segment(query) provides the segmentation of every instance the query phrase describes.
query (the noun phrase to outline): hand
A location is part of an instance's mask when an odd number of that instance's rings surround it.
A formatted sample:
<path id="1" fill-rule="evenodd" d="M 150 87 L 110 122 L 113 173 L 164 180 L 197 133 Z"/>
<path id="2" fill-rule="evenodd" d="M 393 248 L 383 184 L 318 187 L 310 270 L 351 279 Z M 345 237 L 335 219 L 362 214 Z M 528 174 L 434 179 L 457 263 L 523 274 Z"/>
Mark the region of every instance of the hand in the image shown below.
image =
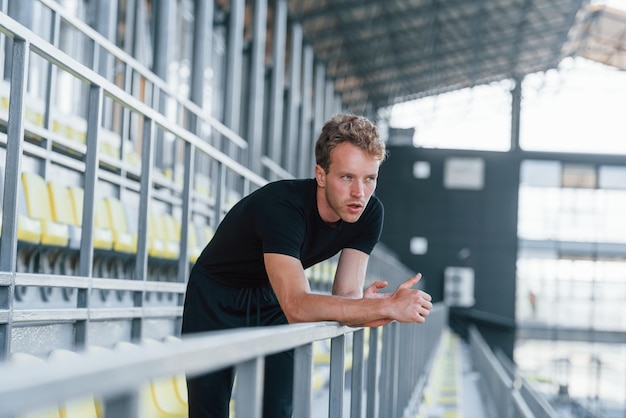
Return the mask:
<path id="1" fill-rule="evenodd" d="M 378 291 L 386 287 L 389 284 L 385 281 L 376 281 L 371 285 L 364 291 L 363 298 L 387 298 L 392 294 L 386 293 L 378 293 Z"/>
<path id="2" fill-rule="evenodd" d="M 425 317 L 429 315 L 430 309 L 432 308 L 431 297 L 428 293 L 415 289 L 411 288 L 419 282 L 422 276 L 420 272 L 403 283 L 399 285 L 395 292 L 391 296 L 394 305 L 392 309 L 394 313 L 392 318 L 402 322 L 417 322 L 422 323 L 425 321 Z"/>

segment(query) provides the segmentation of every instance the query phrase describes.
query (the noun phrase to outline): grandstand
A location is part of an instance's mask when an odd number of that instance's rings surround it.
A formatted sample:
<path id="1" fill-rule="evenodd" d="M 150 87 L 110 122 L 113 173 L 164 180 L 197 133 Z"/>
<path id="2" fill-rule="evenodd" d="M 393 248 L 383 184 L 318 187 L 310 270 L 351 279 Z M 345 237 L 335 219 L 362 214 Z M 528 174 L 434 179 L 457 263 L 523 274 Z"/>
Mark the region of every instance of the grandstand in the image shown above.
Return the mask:
<path id="1" fill-rule="evenodd" d="M 526 74 L 554 69 L 563 58 L 576 55 L 620 67 L 620 45 L 606 46 L 599 37 L 623 38 L 626 16 L 583 0 L 474 1 L 370 0 L 299 1 L 191 0 L 0 0 L 0 257 L 0 418 L 164 418 L 187 417 L 185 377 L 233 365 L 238 373 L 232 411 L 237 418 L 260 417 L 263 360 L 270 353 L 295 348 L 296 357 L 294 417 L 419 417 L 432 416 L 557 417 L 556 409 L 516 367 L 513 354 L 516 336 L 536 336 L 550 329 L 515 323 L 516 247 L 541 247 L 541 243 L 518 240 L 515 213 L 522 160 L 519 139 L 520 82 Z M 434 296 L 436 307 L 424 326 L 394 323 L 375 329 L 355 329 L 332 323 L 302 324 L 180 338 L 180 326 L 187 278 L 191 267 L 229 209 L 242 197 L 273 180 L 313 175 L 312 145 L 324 120 L 342 111 L 363 114 L 380 123 L 395 159 L 382 168 L 378 194 L 386 203 L 385 233 L 370 259 L 366 284 L 384 278 L 393 288 L 423 266 L 429 278 L 423 288 Z M 386 129 L 386 115 L 394 104 L 507 79 L 514 79 L 510 152 L 504 156 L 405 149 L 399 130 Z M 463 193 L 474 186 L 462 183 L 460 195 L 446 195 L 441 186 L 415 186 L 416 193 L 432 193 L 434 204 L 420 206 L 422 220 L 406 228 L 406 204 L 398 190 L 414 187 L 403 173 L 417 161 L 428 161 L 428 170 L 443 172 L 449 156 L 462 157 L 458 169 L 471 170 L 466 159 L 481 158 L 489 175 L 500 173 L 500 183 L 487 191 L 501 197 L 485 203 Z M 492 270 L 475 264 L 477 293 L 469 308 L 446 298 L 444 268 L 465 280 L 465 265 L 450 265 L 459 248 L 436 249 L 444 241 L 456 243 L 477 232 L 483 243 L 501 257 Z M 313 291 L 331 292 L 337 257 L 306 270 Z M 442 235 L 430 241 L 431 259 L 418 258 L 421 240 L 407 250 L 410 228 Z M 623 245 L 606 246 L 602 256 L 624 259 Z M 601 338 L 623 344 L 624 330 L 607 330 Z M 618 156 L 600 156 L 594 165 L 624 165 Z M 437 205 L 448 198 L 454 208 L 469 202 L 470 209 L 443 211 Z M 559 330 L 589 340 L 596 331 Z M 479 211 L 492 217 L 490 226 L 480 220 Z M 503 197 L 509 203 L 500 217 Z"/>

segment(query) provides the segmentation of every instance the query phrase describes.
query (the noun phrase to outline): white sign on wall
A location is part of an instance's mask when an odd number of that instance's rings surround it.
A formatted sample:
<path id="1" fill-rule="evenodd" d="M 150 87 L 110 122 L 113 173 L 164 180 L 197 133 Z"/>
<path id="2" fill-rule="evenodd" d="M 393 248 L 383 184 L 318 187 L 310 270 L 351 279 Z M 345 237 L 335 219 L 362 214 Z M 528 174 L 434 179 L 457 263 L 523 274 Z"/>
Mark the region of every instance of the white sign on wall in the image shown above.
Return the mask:
<path id="1" fill-rule="evenodd" d="M 484 160 L 480 158 L 470 157 L 453 157 L 446 159 L 444 165 L 444 187 L 448 189 L 480 190 L 484 188 L 485 166 Z"/>

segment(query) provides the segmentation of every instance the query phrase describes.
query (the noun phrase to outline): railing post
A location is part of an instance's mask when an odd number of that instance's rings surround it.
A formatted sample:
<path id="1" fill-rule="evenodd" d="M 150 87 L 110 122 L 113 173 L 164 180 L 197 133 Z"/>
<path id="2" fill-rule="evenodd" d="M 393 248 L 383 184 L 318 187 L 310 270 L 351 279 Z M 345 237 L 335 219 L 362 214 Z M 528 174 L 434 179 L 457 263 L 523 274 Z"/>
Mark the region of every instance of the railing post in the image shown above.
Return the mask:
<path id="1" fill-rule="evenodd" d="M 138 416 L 139 406 L 138 398 L 139 396 L 137 391 L 130 393 L 125 393 L 104 399 L 104 418 L 134 418 Z"/>
<path id="2" fill-rule="evenodd" d="M 369 348 L 367 365 L 367 389 L 366 418 L 376 418 L 376 408 L 379 395 L 378 394 L 379 357 L 378 356 L 379 347 L 378 349 L 379 328 L 370 328 L 369 343 Z"/>
<path id="3" fill-rule="evenodd" d="M 22 148 L 24 140 L 24 103 L 29 67 L 29 53 L 30 45 L 26 40 L 16 38 L 13 43 L 11 67 L 11 82 L 6 146 L 3 209 L 1 216 L 3 228 L 0 238 L 0 271 L 9 272 L 16 272 L 18 231 L 18 208 L 19 178 L 21 171 Z M 7 318 L 6 323 L 0 323 L 0 360 L 5 359 L 11 351 L 12 315 L 15 284 L 15 275 L 11 274 L 8 286 L 0 287 L 0 311 L 7 310 Z"/>
<path id="4" fill-rule="evenodd" d="M 329 418 L 343 418 L 343 397 L 345 382 L 345 335 L 343 334 L 331 339 L 330 375 L 329 386 Z"/>
<path id="5" fill-rule="evenodd" d="M 350 418 L 362 418 L 362 412 L 363 387 L 364 367 L 364 330 L 360 329 L 353 333 L 353 347 L 351 381 L 351 403 Z"/>
<path id="6" fill-rule="evenodd" d="M 312 344 L 309 343 L 295 348 L 294 351 L 294 389 L 293 412 L 293 417 L 304 418 L 311 418 L 311 407 L 312 369 L 313 363 Z"/>
<path id="7" fill-rule="evenodd" d="M 240 364 L 236 365 L 237 385 L 235 396 L 235 416 L 250 418 L 261 418 L 262 404 L 264 369 L 265 360 L 264 357 L 258 357 L 254 359 Z"/>

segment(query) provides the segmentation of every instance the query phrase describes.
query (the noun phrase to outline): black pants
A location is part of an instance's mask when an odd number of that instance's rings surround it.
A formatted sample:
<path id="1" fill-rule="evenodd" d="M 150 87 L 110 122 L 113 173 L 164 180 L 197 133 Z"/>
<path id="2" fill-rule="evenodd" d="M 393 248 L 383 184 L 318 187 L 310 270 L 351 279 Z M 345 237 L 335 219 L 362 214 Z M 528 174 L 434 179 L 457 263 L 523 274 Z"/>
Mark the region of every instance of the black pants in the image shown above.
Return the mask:
<path id="1" fill-rule="evenodd" d="M 224 285 L 210 279 L 202 267 L 196 264 L 191 271 L 185 299 L 183 318 L 182 333 L 186 334 L 253 326 L 280 325 L 288 323 L 270 286 L 258 288 L 235 288 Z M 189 418 L 229 418 L 229 406 L 234 380 L 234 369 L 230 367 L 225 369 L 199 376 L 195 376 L 187 379 L 189 410 Z M 292 414 L 293 384 L 293 350 L 266 357 L 265 362 L 263 418 L 290 418 Z"/>

